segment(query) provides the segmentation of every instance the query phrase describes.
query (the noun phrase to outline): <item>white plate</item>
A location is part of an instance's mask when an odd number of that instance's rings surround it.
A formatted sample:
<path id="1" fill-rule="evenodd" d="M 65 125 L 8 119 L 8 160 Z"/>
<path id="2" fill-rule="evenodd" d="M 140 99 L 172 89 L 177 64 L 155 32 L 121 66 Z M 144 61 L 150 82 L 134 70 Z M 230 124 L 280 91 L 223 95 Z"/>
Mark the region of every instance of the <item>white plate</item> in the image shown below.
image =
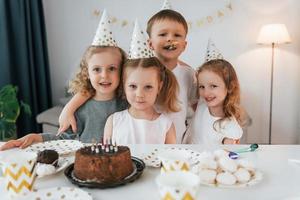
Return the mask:
<path id="1" fill-rule="evenodd" d="M 263 173 L 260 171 L 256 170 L 254 176 L 252 176 L 250 180 L 246 183 L 239 183 L 232 185 L 213 184 L 211 184 L 199 181 L 203 185 L 214 187 L 223 188 L 243 188 L 245 187 L 254 185 L 258 183 L 262 180 L 263 176 Z"/>
<path id="2" fill-rule="evenodd" d="M 30 199 L 35 200 L 35 199 L 44 200 L 61 200 L 59 199 L 68 200 L 92 200 L 92 196 L 88 193 L 78 188 L 62 187 L 53 187 L 55 188 L 41 189 L 37 190 L 26 194 L 22 196 L 19 197 L 21 198 L 17 198 L 21 200 L 26 200 Z"/>
<path id="3" fill-rule="evenodd" d="M 39 178 L 50 175 L 55 174 L 61 171 L 71 164 L 73 162 L 72 159 L 73 158 L 61 157 L 60 157 L 58 161 L 58 166 L 57 166 L 55 171 L 54 173 L 41 176 L 38 175 L 37 177 Z M 0 178 L 4 177 L 3 176 L 2 167 L 0 163 Z M 38 168 L 38 165 L 37 166 Z"/>
<path id="4" fill-rule="evenodd" d="M 54 141 L 50 141 L 34 144 L 30 146 L 25 149 L 27 151 L 37 152 L 42 151 L 47 149 L 51 149 L 56 151 L 59 153 L 57 154 L 63 155 L 68 154 L 74 152 L 82 147 L 83 147 L 83 143 L 77 140 L 52 140 Z"/>
<path id="5" fill-rule="evenodd" d="M 194 151 L 186 148 L 176 147 L 166 147 L 168 148 L 156 149 L 155 149 L 149 153 L 148 153 L 142 157 L 144 158 L 142 158 L 146 165 L 146 166 L 155 167 L 160 167 L 161 165 L 161 161 L 158 157 L 159 153 L 167 149 L 174 149 L 182 151 L 186 151 L 191 154 L 191 159 L 193 163 L 194 163 L 198 162 L 198 158 L 201 154 L 200 152 Z"/>
<path id="6" fill-rule="evenodd" d="M 55 174 L 61 171 L 71 164 L 71 160 L 68 158 L 64 157 L 60 157 L 58 160 L 58 166 L 56 168 L 54 173 L 49 174 L 40 176 L 41 175 L 36 176 L 39 178 L 50 175 Z M 40 165 L 37 165 L 37 169 L 39 166 Z"/>

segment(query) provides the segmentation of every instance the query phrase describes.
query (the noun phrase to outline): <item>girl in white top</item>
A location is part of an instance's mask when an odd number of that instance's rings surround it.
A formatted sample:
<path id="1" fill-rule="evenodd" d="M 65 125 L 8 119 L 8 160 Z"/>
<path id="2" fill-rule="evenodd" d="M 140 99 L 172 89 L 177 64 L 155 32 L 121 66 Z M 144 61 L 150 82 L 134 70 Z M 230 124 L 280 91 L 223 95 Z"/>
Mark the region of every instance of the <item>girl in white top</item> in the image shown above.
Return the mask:
<path id="1" fill-rule="evenodd" d="M 107 120 L 104 131 L 104 141 L 112 140 L 114 142 L 118 144 L 169 144 L 176 143 L 176 132 L 173 122 L 165 114 L 156 112 L 157 109 L 166 113 L 171 112 L 177 112 L 178 110 L 177 96 L 178 86 L 175 76 L 155 57 L 148 58 L 130 59 L 124 64 L 123 71 L 123 84 L 127 100 L 130 105 L 129 109 L 112 114 Z"/>
<path id="2" fill-rule="evenodd" d="M 214 146 L 222 144 L 234 144 L 239 143 L 240 138 L 242 137 L 243 131 L 241 127 L 242 121 L 240 102 L 240 88 L 237 76 L 233 67 L 230 63 L 222 59 L 214 59 L 216 60 L 211 60 L 205 63 L 198 69 L 196 74 L 198 87 L 198 93 L 201 99 L 199 100 L 198 105 L 190 126 L 186 132 L 185 143 L 192 143 L 203 144 L 207 146 Z"/>

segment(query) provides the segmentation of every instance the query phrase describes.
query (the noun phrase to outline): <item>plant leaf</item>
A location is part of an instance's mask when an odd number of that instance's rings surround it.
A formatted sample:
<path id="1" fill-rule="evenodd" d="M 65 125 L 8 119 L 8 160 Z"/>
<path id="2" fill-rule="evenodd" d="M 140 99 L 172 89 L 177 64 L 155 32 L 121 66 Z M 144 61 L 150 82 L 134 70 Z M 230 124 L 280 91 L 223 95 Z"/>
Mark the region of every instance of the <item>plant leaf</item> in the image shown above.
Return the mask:
<path id="1" fill-rule="evenodd" d="M 30 106 L 22 101 L 19 103 L 17 96 L 18 89 L 16 86 L 10 85 L 5 85 L 0 91 L 0 139 L 7 139 L 11 138 L 16 137 L 16 121 L 20 114 L 20 104 L 25 113 L 31 115 L 31 113 Z"/>

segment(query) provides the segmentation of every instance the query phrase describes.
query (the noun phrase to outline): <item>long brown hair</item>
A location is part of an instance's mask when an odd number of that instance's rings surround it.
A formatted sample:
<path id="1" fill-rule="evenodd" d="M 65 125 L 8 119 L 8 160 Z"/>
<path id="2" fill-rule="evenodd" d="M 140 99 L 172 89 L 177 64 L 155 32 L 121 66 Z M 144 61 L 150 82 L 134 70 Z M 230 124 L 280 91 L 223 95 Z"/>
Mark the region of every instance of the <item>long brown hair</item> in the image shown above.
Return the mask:
<path id="1" fill-rule="evenodd" d="M 95 54 L 100 53 L 106 51 L 110 49 L 115 49 L 119 51 L 120 53 L 120 59 L 121 61 L 119 69 L 120 76 L 120 80 L 121 80 L 121 76 L 124 62 L 125 62 L 126 58 L 126 54 L 122 49 L 118 47 L 104 46 L 89 46 L 85 52 L 81 60 L 80 65 L 79 71 L 76 73 L 75 78 L 70 81 L 69 86 L 69 91 L 73 94 L 80 92 L 84 95 L 87 94 L 94 96 L 96 92 L 91 83 L 88 74 L 88 60 Z M 117 97 L 118 97 L 122 96 L 122 90 L 123 92 L 122 85 L 122 81 L 120 81 L 120 83 L 117 89 L 116 93 Z"/>
<path id="2" fill-rule="evenodd" d="M 162 81 L 163 83 L 162 87 L 160 91 L 156 100 L 156 104 L 165 112 L 177 112 L 180 110 L 177 97 L 179 88 L 176 78 L 172 72 L 168 69 L 155 57 L 154 57 L 149 58 L 129 59 L 125 62 L 123 72 L 123 82 L 125 82 L 127 69 L 132 68 L 136 69 L 140 67 L 143 68 L 148 68 L 152 67 L 156 69 L 157 69 L 159 80 L 157 81 Z"/>
<path id="3" fill-rule="evenodd" d="M 243 122 L 242 121 L 242 117 L 241 115 L 242 113 L 240 105 L 240 87 L 238 79 L 235 71 L 232 65 L 227 61 L 223 59 L 216 59 L 205 62 L 197 71 L 197 77 L 198 79 L 198 74 L 204 71 L 209 71 L 213 72 L 219 76 L 224 82 L 227 90 L 227 94 L 224 101 L 223 106 L 224 117 L 216 121 L 215 123 L 219 123 L 219 125 L 220 125 L 222 121 L 226 119 L 226 118 L 235 117 L 239 124 L 242 126 Z"/>

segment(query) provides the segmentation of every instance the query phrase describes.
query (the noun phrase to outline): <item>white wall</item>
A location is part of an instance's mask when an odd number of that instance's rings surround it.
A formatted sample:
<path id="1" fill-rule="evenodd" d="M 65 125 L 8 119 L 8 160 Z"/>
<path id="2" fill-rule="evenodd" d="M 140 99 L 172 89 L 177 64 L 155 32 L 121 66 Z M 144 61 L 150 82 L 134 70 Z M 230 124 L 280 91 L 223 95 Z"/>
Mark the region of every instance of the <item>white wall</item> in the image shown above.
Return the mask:
<path id="1" fill-rule="evenodd" d="M 249 129 L 246 142 L 268 143 L 268 138 L 270 92 L 271 50 L 270 46 L 260 46 L 255 43 L 261 25 L 268 23 L 285 23 L 292 39 L 291 44 L 277 46 L 275 52 L 273 106 L 273 124 L 272 139 L 273 143 L 300 143 L 300 28 L 299 24 L 300 14 L 300 1 L 294 0 L 227 0 L 170 0 L 173 8 L 183 14 L 187 20 L 193 22 L 188 38 L 189 45 L 181 59 L 196 67 L 203 62 L 208 38 L 212 38 L 227 60 L 235 66 L 240 82 L 242 90 L 242 102 L 253 119 L 253 124 Z M 64 95 L 64 87 L 73 75 L 78 66 L 80 58 L 86 47 L 90 44 L 99 21 L 100 17 L 93 14 L 94 10 L 102 10 L 106 8 L 109 14 L 119 20 L 128 20 L 129 24 L 123 27 L 118 23 L 114 23 L 112 28 L 120 46 L 126 50 L 128 50 L 134 19 L 137 18 L 144 29 L 148 18 L 159 10 L 164 0 L 88 0 L 44 0 L 44 5 L 48 42 L 53 99 L 56 104 Z M 195 22 L 208 16 L 213 15 L 216 11 L 224 9 L 228 2 L 232 2 L 232 11 L 226 10 L 224 17 L 218 18 L 214 17 L 213 22 L 198 26 Z"/>

